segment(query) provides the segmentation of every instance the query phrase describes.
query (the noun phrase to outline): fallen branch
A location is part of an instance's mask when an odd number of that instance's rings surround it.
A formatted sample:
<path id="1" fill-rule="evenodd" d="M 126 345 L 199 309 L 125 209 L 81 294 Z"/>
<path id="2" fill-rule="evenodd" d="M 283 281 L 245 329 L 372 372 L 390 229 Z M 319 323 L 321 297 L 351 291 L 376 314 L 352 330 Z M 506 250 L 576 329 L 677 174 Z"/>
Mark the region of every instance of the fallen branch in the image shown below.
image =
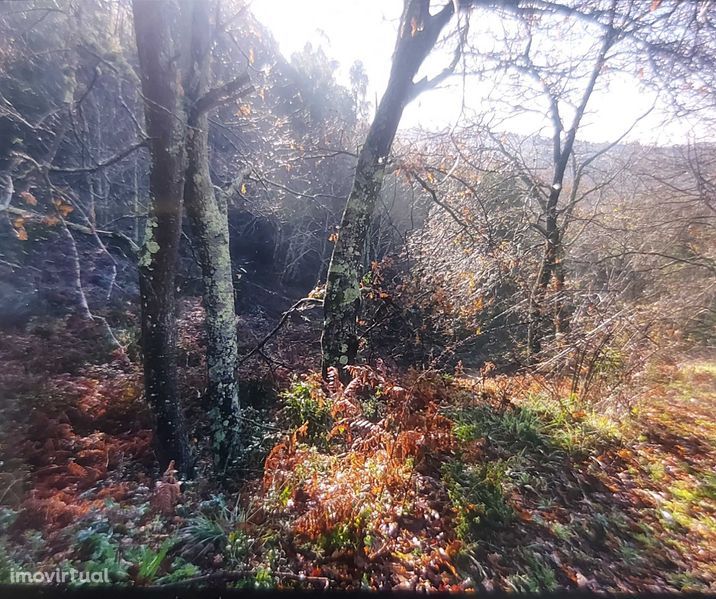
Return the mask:
<path id="1" fill-rule="evenodd" d="M 256 571 L 247 569 L 248 570 L 224 571 L 220 571 L 180 581 L 165 584 L 153 585 L 147 588 L 164 589 L 200 585 L 205 586 L 238 581 L 256 574 Z M 288 572 L 272 572 L 271 575 L 277 578 L 302 582 L 306 582 L 321 585 L 323 589 L 328 589 L 330 581 L 327 577 L 319 576 L 310 576 Z"/>
<path id="2" fill-rule="evenodd" d="M 299 300 L 284 313 L 278 323 L 271 332 L 266 335 L 257 346 L 246 355 L 238 360 L 239 365 L 243 363 L 255 354 L 261 351 L 263 347 L 280 329 L 286 321 L 290 314 L 298 310 L 301 305 L 308 303 L 323 304 L 323 300 L 315 298 L 303 298 Z"/>

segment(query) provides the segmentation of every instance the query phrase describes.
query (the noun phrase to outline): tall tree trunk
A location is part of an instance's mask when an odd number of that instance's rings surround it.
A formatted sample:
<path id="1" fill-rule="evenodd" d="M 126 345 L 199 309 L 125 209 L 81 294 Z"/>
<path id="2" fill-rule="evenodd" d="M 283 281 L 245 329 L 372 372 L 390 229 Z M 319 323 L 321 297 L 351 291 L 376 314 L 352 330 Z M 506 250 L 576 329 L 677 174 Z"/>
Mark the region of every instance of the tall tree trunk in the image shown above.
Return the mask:
<path id="1" fill-rule="evenodd" d="M 429 0 L 405 0 L 388 84 L 359 155 L 352 189 L 346 204 L 328 272 L 324 304 L 324 321 L 322 337 L 322 369 L 325 376 L 329 367 L 341 367 L 355 362 L 358 350 L 357 321 L 361 300 L 360 284 L 363 254 L 371 216 L 381 188 L 388 156 L 405 106 L 415 95 L 417 87 L 413 80 L 418 70 L 435 43 L 440 32 L 453 15 L 454 5 L 451 1 L 433 17 L 429 13 Z"/>
<path id="2" fill-rule="evenodd" d="M 208 119 L 207 111 L 194 110 L 190 114 L 188 123 L 186 184 L 184 197 L 203 277 L 203 298 L 206 315 L 208 383 L 207 405 L 212 434 L 212 451 L 215 467 L 222 474 L 238 459 L 240 415 L 238 388 L 235 372 L 238 357 L 234 292 L 229 244 L 229 232 L 226 202 L 214 193 L 209 170 Z M 192 61 L 189 69 L 186 86 L 189 104 L 193 105 L 209 91 L 210 77 L 211 33 L 208 2 L 201 0 L 193 5 L 192 42 Z"/>
<path id="3" fill-rule="evenodd" d="M 561 227 L 558 222 L 559 211 L 558 207 L 567 168 L 573 149 L 579 127 L 597 80 L 603 69 L 607 52 L 611 48 L 615 38 L 615 31 L 609 28 L 603 39 L 588 82 L 575 113 L 571 127 L 567 131 L 562 145 L 562 135 L 564 128 L 559 108 L 559 97 L 543 82 L 550 104 L 550 115 L 553 127 L 552 135 L 553 151 L 553 175 L 550 193 L 544 206 L 545 226 L 544 232 L 545 238 L 544 251 L 539 271 L 530 295 L 529 308 L 528 341 L 528 359 L 534 362 L 542 348 L 542 340 L 552 334 L 564 331 L 567 325 L 563 294 L 565 275 L 562 259 L 563 248 Z M 556 294 L 553 309 L 548 311 L 547 300 L 549 286 L 554 278 Z"/>
<path id="4" fill-rule="evenodd" d="M 544 252 L 537 278 L 531 293 L 529 310 L 530 320 L 528 328 L 528 345 L 530 358 L 534 359 L 541 350 L 543 339 L 551 334 L 562 324 L 557 325 L 558 317 L 550 318 L 549 313 L 559 315 L 562 311 L 560 307 L 561 299 L 555 298 L 556 304 L 553 311 L 548 309 L 547 298 L 550 284 L 554 278 L 557 284 L 555 287 L 558 293 L 562 292 L 561 288 L 564 281 L 564 274 L 561 264 L 561 237 L 556 214 L 556 202 L 560 194 L 556 193 L 553 207 L 548 211 L 545 230 L 547 234 L 544 246 Z"/>
<path id="5" fill-rule="evenodd" d="M 133 11 L 135 31 L 141 74 L 141 81 L 151 160 L 150 177 L 150 203 L 145 236 L 139 259 L 143 359 L 146 396 L 155 416 L 158 456 L 163 466 L 173 459 L 183 475 L 190 475 L 193 462 L 180 400 L 177 379 L 175 281 L 180 237 L 184 186 L 186 123 L 180 79 L 181 68 L 177 63 L 178 51 L 172 39 L 181 39 L 181 31 L 178 36 L 173 27 L 182 19 L 177 10 L 171 12 L 169 2 L 150 0 L 133 0 Z"/>

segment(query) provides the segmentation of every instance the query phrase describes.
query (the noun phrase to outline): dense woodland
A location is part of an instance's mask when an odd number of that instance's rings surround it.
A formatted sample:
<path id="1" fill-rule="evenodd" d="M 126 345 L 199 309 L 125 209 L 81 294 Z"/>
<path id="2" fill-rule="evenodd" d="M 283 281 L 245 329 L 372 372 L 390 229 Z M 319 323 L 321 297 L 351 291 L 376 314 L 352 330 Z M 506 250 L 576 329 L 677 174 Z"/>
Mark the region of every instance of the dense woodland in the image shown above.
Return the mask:
<path id="1" fill-rule="evenodd" d="M 0 0 L 0 583 L 16 582 L 16 571 L 107 570 L 111 584 L 137 586 L 542 591 L 566 588 L 618 592 L 716 590 L 716 3 L 660 0 L 404 0 L 386 88 L 375 100 L 369 96 L 369 76 L 359 59 L 350 68 L 350 86 L 336 78 L 337 65 L 320 41 L 287 58 L 244 0 Z M 655 104 L 615 137 L 595 142 L 583 132 L 599 113 L 598 96 L 625 79 Z M 405 106 L 448 85 L 464 98 L 460 117 L 450 128 L 401 128 Z M 684 133 L 670 145 L 649 143 L 635 133 L 655 119 Z M 474 81 L 493 89 L 479 104 L 469 102 Z M 513 126 L 527 115 L 538 127 Z"/>

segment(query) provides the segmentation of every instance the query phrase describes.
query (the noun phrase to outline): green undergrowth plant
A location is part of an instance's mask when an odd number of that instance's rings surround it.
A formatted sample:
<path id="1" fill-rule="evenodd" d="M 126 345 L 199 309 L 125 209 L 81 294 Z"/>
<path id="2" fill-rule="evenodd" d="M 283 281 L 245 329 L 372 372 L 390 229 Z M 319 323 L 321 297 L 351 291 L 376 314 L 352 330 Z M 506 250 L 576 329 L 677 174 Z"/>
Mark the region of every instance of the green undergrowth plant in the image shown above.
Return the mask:
<path id="1" fill-rule="evenodd" d="M 251 408 L 252 407 L 242 408 L 241 419 L 242 423 L 243 441 L 241 453 L 236 470 L 236 475 L 242 479 L 250 479 L 261 473 L 264 460 L 270 450 L 281 437 L 281 430 L 271 424 L 270 419 L 267 415 Z"/>
<path id="2" fill-rule="evenodd" d="M 136 571 L 135 579 L 138 584 L 148 584 L 155 581 L 160 571 L 165 565 L 169 551 L 171 550 L 176 541 L 172 539 L 165 539 L 159 547 L 155 549 L 151 547 L 143 545 L 130 549 L 127 554 L 127 559 L 135 565 Z"/>
<path id="3" fill-rule="evenodd" d="M 527 548 L 522 548 L 517 551 L 521 572 L 513 575 L 509 576 L 507 580 L 508 584 L 513 591 L 521 593 L 531 593 L 548 592 L 556 590 L 558 585 L 554 569 L 540 553 Z"/>
<path id="4" fill-rule="evenodd" d="M 667 573 L 666 577 L 667 581 L 681 593 L 708 593 L 709 589 L 705 580 L 698 572 L 679 572 L 677 573 Z"/>
<path id="5" fill-rule="evenodd" d="M 524 450 L 559 457 L 560 453 L 585 455 L 609 444 L 618 443 L 623 437 L 623 427 L 607 414 L 602 413 L 583 405 L 575 396 L 560 400 L 549 398 L 542 394 L 529 394 L 515 404 L 511 404 L 501 410 L 488 405 L 480 405 L 454 410 L 451 416 L 455 423 L 455 434 L 459 441 L 464 442 L 482 438 L 489 440 L 493 445 L 512 452 Z"/>
<path id="6" fill-rule="evenodd" d="M 677 480 L 666 488 L 665 499 L 655 513 L 664 527 L 676 531 L 688 531 L 692 534 L 697 535 L 701 533 L 713 536 L 716 532 L 716 518 L 713 514 L 714 500 L 716 495 L 715 476 L 707 472 L 701 479 L 693 480 L 689 478 L 682 480 Z"/>
<path id="7" fill-rule="evenodd" d="M 331 530 L 321 535 L 316 543 L 318 549 L 328 553 L 335 550 L 344 550 L 353 548 L 357 546 L 359 533 L 350 523 L 345 522 L 341 522 Z"/>
<path id="8" fill-rule="evenodd" d="M 369 396 L 361 401 L 361 407 L 363 416 L 370 421 L 376 422 L 385 416 L 386 412 L 386 405 L 382 396 L 381 389 L 375 389 Z"/>
<path id="9" fill-rule="evenodd" d="M 4 546 L 3 539 L 0 539 L 0 584 L 8 584 L 11 580 L 11 573 L 15 570 L 19 570 L 19 565 L 8 553 Z"/>
<path id="10" fill-rule="evenodd" d="M 620 423 L 605 412 L 596 410 L 572 395 L 558 402 L 537 394 L 527 396 L 521 405 L 525 408 L 531 410 L 538 418 L 543 436 L 551 446 L 577 456 L 590 454 L 609 445 L 621 442 L 627 423 Z"/>
<path id="11" fill-rule="evenodd" d="M 470 543 L 478 541 L 483 534 L 507 524 L 512 520 L 514 513 L 506 496 L 506 462 L 498 461 L 476 464 L 467 464 L 459 460 L 454 460 L 443 464 L 442 477 L 447 488 L 449 497 L 456 515 L 455 531 L 458 537 L 465 542 Z"/>
<path id="12" fill-rule="evenodd" d="M 4 530 L 8 530 L 12 525 L 15 521 L 17 517 L 17 511 L 12 509 L 8 507 L 4 507 L 0 506 L 0 527 Z"/>
<path id="13" fill-rule="evenodd" d="M 183 557 L 193 559 L 199 559 L 207 557 L 210 553 L 221 554 L 232 564 L 238 564 L 242 562 L 248 553 L 252 541 L 243 530 L 251 516 L 251 510 L 241 506 L 238 500 L 232 505 L 227 504 L 223 496 L 216 495 L 200 504 L 200 512 L 189 520 L 179 533 L 179 537 L 182 548 L 181 552 Z"/>
<path id="14" fill-rule="evenodd" d="M 234 589 L 251 590 L 266 590 L 275 589 L 278 580 L 273 575 L 271 569 L 264 567 L 257 567 L 253 573 L 247 574 L 245 578 L 236 582 L 232 585 Z"/>
<path id="15" fill-rule="evenodd" d="M 295 429 L 305 425 L 307 429 L 305 439 L 309 443 L 319 446 L 327 445 L 326 437 L 332 426 L 331 407 L 329 399 L 325 396 L 320 388 L 320 383 L 316 381 L 296 378 L 288 389 L 279 394 L 284 406 L 283 411 L 290 428 Z"/>
<path id="16" fill-rule="evenodd" d="M 100 572 L 106 570 L 111 581 L 117 583 L 128 582 L 130 578 L 128 569 L 131 564 L 128 560 L 122 559 L 122 552 L 117 541 L 110 527 L 97 522 L 76 532 L 77 554 L 82 568 L 90 572 Z"/>
<path id="17" fill-rule="evenodd" d="M 102 572 L 107 571 L 110 581 L 115 584 L 132 584 L 144 585 L 157 583 L 160 579 L 177 580 L 192 575 L 199 570 L 178 556 L 171 560 L 171 555 L 179 540 L 173 537 L 165 538 L 158 547 L 143 543 L 125 547 L 121 545 L 119 535 L 107 522 L 97 521 L 73 533 L 76 546 L 75 559 L 72 563 L 66 562 L 64 566 L 83 570 L 89 572 Z M 87 584 L 80 580 L 74 584 Z"/>
<path id="18" fill-rule="evenodd" d="M 196 565 L 187 561 L 180 557 L 176 557 L 171 563 L 169 573 L 157 579 L 156 583 L 160 585 L 165 584 L 169 584 L 178 582 L 198 576 L 201 572 L 201 569 Z"/>
<path id="19" fill-rule="evenodd" d="M 511 406 L 503 410 L 497 410 L 488 405 L 482 405 L 461 410 L 454 414 L 455 425 L 454 433 L 458 440 L 464 442 L 477 439 L 483 437 L 504 447 L 515 449 L 531 446 L 539 446 L 545 443 L 544 425 L 537 412 L 528 407 Z"/>

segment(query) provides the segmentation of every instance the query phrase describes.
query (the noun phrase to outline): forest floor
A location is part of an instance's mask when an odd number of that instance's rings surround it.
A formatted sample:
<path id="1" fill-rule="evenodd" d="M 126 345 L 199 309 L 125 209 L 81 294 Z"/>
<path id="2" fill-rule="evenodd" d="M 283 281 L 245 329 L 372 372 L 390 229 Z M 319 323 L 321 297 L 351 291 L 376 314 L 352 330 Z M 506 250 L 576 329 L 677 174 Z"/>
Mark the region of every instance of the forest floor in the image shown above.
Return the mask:
<path id="1" fill-rule="evenodd" d="M 383 369 L 355 368 L 353 383 L 322 385 L 315 374 L 282 379 L 280 394 L 248 409 L 246 419 L 250 451 L 243 482 L 230 492 L 202 476 L 179 486 L 170 473 L 158 473 L 151 450 L 150 420 L 141 402 L 141 373 L 137 361 L 123 354 L 97 351 L 82 324 L 68 319 L 4 335 L 0 341 L 0 392 L 4 398 L 0 423 L 0 582 L 9 582 L 12 571 L 64 568 L 108 572 L 114 583 L 145 585 L 231 584 L 253 586 L 527 591 L 580 588 L 598 591 L 716 591 L 716 359 L 692 356 L 647 371 L 637 397 L 623 406 L 583 406 L 554 383 L 527 376 L 468 377 L 431 372 L 386 373 Z M 188 341 L 182 383 L 186 396 L 200 386 L 202 364 Z M 200 421 L 199 400 L 188 405 L 189 418 Z"/>

